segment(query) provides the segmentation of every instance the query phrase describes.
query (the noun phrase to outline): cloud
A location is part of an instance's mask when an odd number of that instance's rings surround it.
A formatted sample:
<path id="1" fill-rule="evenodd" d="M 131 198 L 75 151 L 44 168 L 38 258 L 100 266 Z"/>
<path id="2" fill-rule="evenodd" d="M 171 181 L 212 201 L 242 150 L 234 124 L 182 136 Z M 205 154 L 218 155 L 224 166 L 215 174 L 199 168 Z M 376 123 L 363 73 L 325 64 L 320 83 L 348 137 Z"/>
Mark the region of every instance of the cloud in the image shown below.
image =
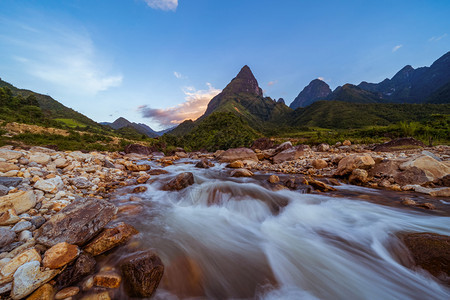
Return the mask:
<path id="1" fill-rule="evenodd" d="M 179 79 L 187 79 L 187 76 L 182 75 L 180 72 L 174 71 L 174 73 L 173 73 L 176 78 Z"/>
<path id="2" fill-rule="evenodd" d="M 145 0 L 148 6 L 154 9 L 158 9 L 167 11 L 172 10 L 170 11 L 175 11 L 177 8 L 178 4 L 178 0 Z"/>
<path id="3" fill-rule="evenodd" d="M 176 125 L 188 119 L 196 119 L 204 113 L 210 100 L 215 96 L 221 92 L 221 90 L 215 88 L 209 83 L 207 83 L 208 89 L 206 90 L 197 90 L 191 87 L 184 88 L 183 91 L 185 95 L 185 102 L 181 103 L 176 106 L 163 109 L 157 109 L 151 108 L 146 105 L 138 107 L 138 110 L 144 118 L 150 118 L 157 122 L 164 127 L 168 127 Z"/>
<path id="4" fill-rule="evenodd" d="M 428 40 L 430 41 L 428 42 L 435 42 L 439 41 L 444 38 L 447 37 L 447 33 L 442 34 L 444 35 L 438 36 L 434 36 Z"/>
<path id="5" fill-rule="evenodd" d="M 79 95 L 94 95 L 99 92 L 120 85 L 123 79 L 122 74 L 110 74 L 108 65 L 102 57 L 106 56 L 98 52 L 91 38 L 87 32 L 79 28 L 75 31 L 64 28 L 61 24 L 34 24 L 33 30 L 29 30 L 27 26 L 16 23 L 11 33 L 7 36 L 2 36 L 1 40 L 7 43 L 15 53 L 12 57 L 18 64 L 18 68 L 22 68 L 26 72 L 32 76 L 51 83 L 61 89 Z"/>
<path id="6" fill-rule="evenodd" d="M 268 86 L 272 86 L 278 83 L 278 80 L 275 80 L 273 81 L 268 82 L 267 86 L 268 84 Z"/>
<path id="7" fill-rule="evenodd" d="M 404 46 L 402 45 L 395 45 L 397 46 L 393 47 L 392 52 L 395 52 Z"/>
<path id="8" fill-rule="evenodd" d="M 325 82 L 325 78 L 323 77 L 319 77 L 316 79 L 318 79 Z"/>

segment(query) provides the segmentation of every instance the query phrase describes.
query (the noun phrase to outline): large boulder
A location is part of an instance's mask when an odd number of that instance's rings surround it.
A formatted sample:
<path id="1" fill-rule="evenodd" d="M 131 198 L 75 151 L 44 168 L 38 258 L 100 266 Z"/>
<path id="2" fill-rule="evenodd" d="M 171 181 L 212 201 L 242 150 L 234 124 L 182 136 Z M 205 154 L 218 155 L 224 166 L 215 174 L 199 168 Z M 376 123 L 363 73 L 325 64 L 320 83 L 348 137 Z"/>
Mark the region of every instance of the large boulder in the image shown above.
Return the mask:
<path id="1" fill-rule="evenodd" d="M 158 286 L 164 272 L 164 266 L 159 258 L 155 253 L 148 251 L 149 252 L 137 253 L 123 260 L 120 265 L 123 276 L 126 291 L 129 296 L 134 297 L 151 297 Z"/>
<path id="2" fill-rule="evenodd" d="M 78 282 L 83 279 L 88 275 L 92 274 L 95 271 L 96 261 L 90 254 L 85 253 L 81 253 L 77 259 L 74 264 L 68 266 L 56 279 L 56 285 L 60 288 L 64 287 L 69 286 Z"/>
<path id="3" fill-rule="evenodd" d="M 11 299 L 21 299 L 25 297 L 31 293 L 42 285 L 49 281 L 59 273 L 59 270 L 41 270 L 39 261 L 32 261 L 25 264 L 18 268 L 14 275 L 14 279 L 13 286 L 11 294 Z"/>
<path id="4" fill-rule="evenodd" d="M 274 141 L 268 138 L 267 138 L 263 137 L 265 138 L 260 138 L 254 141 L 251 146 L 251 149 L 256 150 L 254 149 L 265 150 L 272 148 L 274 145 Z"/>
<path id="5" fill-rule="evenodd" d="M 337 176 L 343 176 L 349 174 L 355 169 L 362 169 L 366 170 L 370 168 L 374 165 L 375 165 L 375 162 L 371 156 L 367 154 L 357 154 L 353 155 L 350 155 L 345 157 L 339 161 L 338 167 L 334 174 Z"/>
<path id="6" fill-rule="evenodd" d="M 221 162 L 231 162 L 239 160 L 247 160 L 258 161 L 257 155 L 256 154 L 252 149 L 246 148 L 232 148 L 234 149 L 229 149 L 222 153 L 218 156 L 218 160 Z"/>
<path id="7" fill-rule="evenodd" d="M 14 193 L 10 194 L 0 197 L 0 213 L 5 212 L 13 208 L 18 215 L 25 212 L 32 208 L 36 205 L 36 199 L 35 194 L 31 191 L 21 191 Z"/>
<path id="8" fill-rule="evenodd" d="M 124 152 L 128 154 L 130 153 L 134 153 L 144 155 L 150 155 L 152 152 L 150 148 L 139 144 L 129 144 L 124 148 Z"/>
<path id="9" fill-rule="evenodd" d="M 273 157 L 273 163 L 278 164 L 286 161 L 290 161 L 298 159 L 302 156 L 305 155 L 305 150 L 309 148 L 308 146 L 304 145 L 300 145 L 298 146 L 289 148 L 280 152 Z"/>
<path id="10" fill-rule="evenodd" d="M 127 242 L 131 237 L 139 232 L 132 226 L 126 223 L 120 222 L 115 227 L 111 228 L 106 228 L 92 241 L 84 248 L 84 251 L 94 256 L 101 254 L 111 249 Z"/>
<path id="11" fill-rule="evenodd" d="M 449 174 L 450 174 L 450 167 L 428 155 L 423 155 L 418 157 L 417 157 L 407 161 L 401 164 L 400 167 L 401 170 L 407 170 L 414 167 L 424 172 L 426 177 L 427 177 L 428 181 L 433 181 L 437 179 L 441 178 Z"/>
<path id="12" fill-rule="evenodd" d="M 185 188 L 190 185 L 194 184 L 194 177 L 192 173 L 190 172 L 185 172 L 178 175 L 170 181 L 163 186 L 163 190 L 169 191 L 176 190 L 180 190 Z"/>
<path id="13" fill-rule="evenodd" d="M 62 242 L 66 242 L 70 244 L 81 246 L 101 231 L 108 222 L 113 219 L 117 211 L 117 207 L 110 203 L 104 200 L 91 198 L 93 199 L 84 199 L 76 201 L 67 206 L 54 216 L 37 230 L 36 235 L 36 241 L 50 247 Z"/>
<path id="14" fill-rule="evenodd" d="M 402 172 L 395 174 L 394 177 L 395 182 L 403 186 L 403 185 L 418 184 L 422 184 L 426 183 L 430 181 L 429 178 L 424 171 L 416 167 L 411 167 Z"/>

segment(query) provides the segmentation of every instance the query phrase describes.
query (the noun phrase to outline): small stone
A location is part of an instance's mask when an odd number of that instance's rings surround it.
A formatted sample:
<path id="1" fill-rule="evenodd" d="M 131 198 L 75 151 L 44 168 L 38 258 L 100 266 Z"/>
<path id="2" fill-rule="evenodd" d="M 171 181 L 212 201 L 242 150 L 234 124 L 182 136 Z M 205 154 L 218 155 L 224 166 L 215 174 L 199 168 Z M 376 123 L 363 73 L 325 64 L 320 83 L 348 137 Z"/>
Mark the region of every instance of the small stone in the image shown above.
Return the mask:
<path id="1" fill-rule="evenodd" d="M 1 269 L 0 274 L 1 274 L 3 278 L 11 278 L 11 282 L 12 281 L 12 277 L 18 268 L 27 262 L 36 261 L 40 262 L 41 261 L 41 257 L 37 251 L 35 251 L 37 250 L 33 248 L 23 252 L 16 256 L 12 259 Z"/>
<path id="2" fill-rule="evenodd" d="M 150 179 L 150 175 L 146 174 L 143 175 L 137 178 L 137 183 L 142 184 L 146 182 L 147 182 L 148 179 Z"/>
<path id="3" fill-rule="evenodd" d="M 55 291 L 54 287 L 52 285 L 47 283 L 48 284 L 45 284 L 38 289 L 32 294 L 26 299 L 28 300 L 48 300 L 53 299 L 53 298 Z"/>
<path id="4" fill-rule="evenodd" d="M 364 183 L 368 181 L 368 173 L 366 170 L 358 169 L 358 168 L 353 170 L 349 178 L 349 182 L 353 184 L 360 184 Z"/>
<path id="5" fill-rule="evenodd" d="M 42 165 L 46 165 L 51 161 L 51 157 L 48 154 L 37 152 L 30 155 L 29 160 L 30 162 L 34 162 Z"/>
<path id="6" fill-rule="evenodd" d="M 107 272 L 102 272 L 95 275 L 94 278 L 94 285 L 96 286 L 110 288 L 117 288 L 119 287 L 122 280 L 121 276 L 115 272 L 113 271 L 105 271 Z"/>
<path id="7" fill-rule="evenodd" d="M 327 152 L 330 148 L 331 147 L 327 144 L 325 143 L 321 143 L 323 144 L 319 144 L 317 147 L 317 150 L 320 152 Z"/>
<path id="8" fill-rule="evenodd" d="M 34 225 L 36 229 L 40 228 L 46 221 L 46 219 L 44 217 L 40 216 L 36 216 L 32 218 L 31 218 L 30 222 Z"/>
<path id="9" fill-rule="evenodd" d="M 111 300 L 111 299 L 108 292 L 106 291 L 103 292 L 94 294 L 91 294 L 83 297 L 81 300 Z"/>
<path id="10" fill-rule="evenodd" d="M 93 289 L 94 283 L 93 276 L 91 276 L 85 280 L 82 284 L 81 286 L 83 291 L 87 291 L 91 289 L 92 287 Z"/>
<path id="11" fill-rule="evenodd" d="M 431 203 L 421 203 L 423 204 L 419 204 L 418 207 L 425 208 L 425 209 L 434 210 L 435 208 L 435 206 Z"/>
<path id="12" fill-rule="evenodd" d="M 28 221 L 21 221 L 13 226 L 12 230 L 17 233 L 21 232 L 21 231 L 30 229 L 32 227 L 32 223 Z"/>
<path id="13" fill-rule="evenodd" d="M 406 198 L 406 197 L 402 199 L 401 204 L 407 206 L 415 206 L 416 204 L 417 203 L 413 200 L 409 198 Z"/>
<path id="14" fill-rule="evenodd" d="M 139 193 L 146 192 L 148 188 L 145 186 L 138 186 L 134 188 L 132 192 L 133 193 Z"/>
<path id="15" fill-rule="evenodd" d="M 0 149 L 0 158 L 2 158 L 8 161 L 9 160 L 17 160 L 23 156 L 25 154 L 19 151 L 10 150 L 4 149 Z"/>
<path id="16" fill-rule="evenodd" d="M 8 245 L 14 241 L 16 237 L 16 233 L 12 230 L 8 228 L 6 228 L 0 227 L 0 248 L 4 248 L 3 247 Z"/>
<path id="17" fill-rule="evenodd" d="M 17 214 L 20 214 L 25 212 L 32 208 L 36 205 L 36 198 L 33 191 L 20 191 L 15 193 L 9 194 L 5 196 L 0 197 L 0 213 L 7 211 L 10 209 L 14 208 Z"/>
<path id="18" fill-rule="evenodd" d="M 84 177 L 77 177 L 69 180 L 70 183 L 80 189 L 87 189 L 93 186 L 94 184 L 86 178 Z"/>
<path id="19" fill-rule="evenodd" d="M 21 232 L 20 233 L 18 237 L 19 241 L 26 241 L 32 238 L 33 237 L 32 232 L 28 230 L 25 230 Z"/>
<path id="20" fill-rule="evenodd" d="M 278 176 L 276 175 L 270 175 L 268 179 L 268 182 L 274 184 L 274 183 L 278 183 L 280 180 Z"/>
<path id="21" fill-rule="evenodd" d="M 21 220 L 16 213 L 17 212 L 13 209 L 8 209 L 6 212 L 0 213 L 0 226 L 8 225 L 12 225 L 15 224 Z"/>
<path id="22" fill-rule="evenodd" d="M 387 179 L 383 179 L 382 181 L 378 183 L 379 188 L 380 187 L 387 188 L 391 186 L 391 184 L 389 180 Z"/>
<path id="23" fill-rule="evenodd" d="M 205 159 L 202 159 L 202 160 L 198 162 L 195 166 L 197 168 L 204 168 L 206 169 L 214 166 L 215 165 L 211 162 Z"/>
<path id="24" fill-rule="evenodd" d="M 65 242 L 61 243 L 58 243 L 45 252 L 43 262 L 43 266 L 47 268 L 56 269 L 61 267 L 69 263 L 77 258 L 80 253 L 79 249 L 76 245 L 72 245 Z"/>
<path id="25" fill-rule="evenodd" d="M 79 293 L 80 289 L 79 287 L 68 287 L 61 290 L 55 295 L 55 299 L 57 300 L 61 300 L 67 298 L 77 295 Z"/>
<path id="26" fill-rule="evenodd" d="M 312 166 L 316 169 L 322 169 L 327 167 L 328 165 L 328 164 L 325 160 L 321 159 L 315 159 L 314 161 L 313 159 Z"/>
<path id="27" fill-rule="evenodd" d="M 342 144 L 344 146 L 351 146 L 352 144 L 349 140 L 345 140 Z"/>
<path id="28" fill-rule="evenodd" d="M 192 173 L 190 172 L 186 172 L 179 174 L 174 178 L 163 186 L 163 190 L 180 190 L 185 188 L 190 185 L 194 184 L 194 177 Z"/>
<path id="29" fill-rule="evenodd" d="M 236 160 L 238 161 L 234 161 L 230 163 L 227 167 L 232 168 L 242 168 L 244 167 L 244 163 L 240 160 Z"/>
<path id="30" fill-rule="evenodd" d="M 13 288 L 11 294 L 12 299 L 21 299 L 25 297 L 31 293 L 36 289 L 49 281 L 58 274 L 59 270 L 54 270 L 42 271 L 40 268 L 40 261 L 32 261 L 24 264 L 20 266 L 14 274 L 14 279 Z"/>
<path id="31" fill-rule="evenodd" d="M 239 169 L 233 170 L 230 175 L 232 177 L 250 177 L 254 175 L 251 171 L 246 169 L 241 168 Z"/>
<path id="32" fill-rule="evenodd" d="M 12 163 L 5 162 L 1 162 L 0 160 L 0 172 L 5 173 L 9 171 L 16 170 L 18 171 L 20 168 L 16 165 Z"/>

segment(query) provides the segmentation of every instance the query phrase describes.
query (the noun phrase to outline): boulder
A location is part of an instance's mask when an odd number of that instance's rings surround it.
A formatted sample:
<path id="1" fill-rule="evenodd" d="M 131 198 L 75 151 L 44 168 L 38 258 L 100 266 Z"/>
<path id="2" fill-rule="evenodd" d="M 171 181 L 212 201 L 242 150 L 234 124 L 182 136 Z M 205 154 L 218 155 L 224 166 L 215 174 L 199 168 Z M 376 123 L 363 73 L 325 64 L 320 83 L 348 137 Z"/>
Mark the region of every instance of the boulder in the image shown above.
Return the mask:
<path id="1" fill-rule="evenodd" d="M 83 252 L 79 256 L 76 260 L 74 264 L 68 266 L 56 279 L 56 285 L 60 288 L 72 285 L 77 283 L 83 279 L 88 275 L 92 274 L 95 271 L 96 261 L 91 255 Z"/>
<path id="2" fill-rule="evenodd" d="M 152 153 L 150 148 L 139 144 L 129 144 L 124 148 L 124 152 L 128 154 L 130 153 L 134 153 L 148 156 L 149 155 Z"/>
<path id="3" fill-rule="evenodd" d="M 334 174 L 337 176 L 342 176 L 346 175 L 350 173 L 355 169 L 357 169 L 357 168 L 366 170 L 370 168 L 374 165 L 375 165 L 375 162 L 371 156 L 367 154 L 353 154 L 355 155 L 350 155 L 345 157 L 339 161 L 338 167 Z"/>
<path id="4" fill-rule="evenodd" d="M 80 253 L 79 249 L 76 245 L 72 245 L 65 242 L 63 242 L 55 245 L 46 251 L 42 262 L 44 267 L 52 269 L 56 269 L 61 267 L 71 262 L 77 258 Z"/>
<path id="5" fill-rule="evenodd" d="M 397 175 L 400 171 L 399 167 L 400 163 L 399 161 L 393 160 L 385 160 L 378 163 L 376 163 L 373 168 L 369 170 L 369 175 L 373 177 L 393 177 Z"/>
<path id="6" fill-rule="evenodd" d="M 190 185 L 194 184 L 194 177 L 192 173 L 190 172 L 186 172 L 179 174 L 174 178 L 163 186 L 163 190 L 169 191 L 176 190 L 180 190 L 185 188 Z"/>
<path id="7" fill-rule="evenodd" d="M 232 148 L 234 149 L 229 149 L 222 153 L 218 156 L 218 160 L 221 162 L 232 162 L 238 160 L 249 160 L 258 161 L 258 159 L 255 152 L 251 149 L 247 148 Z"/>
<path id="8" fill-rule="evenodd" d="M 252 143 L 251 148 L 251 149 L 255 150 L 257 149 L 262 150 L 266 150 L 272 148 L 274 145 L 274 141 L 267 138 L 259 138 Z"/>
<path id="9" fill-rule="evenodd" d="M 15 193 L 10 194 L 0 197 L 0 213 L 8 211 L 10 209 L 14 209 L 18 215 L 25 212 L 32 208 L 36 205 L 36 199 L 35 194 L 31 191 L 20 191 Z"/>
<path id="10" fill-rule="evenodd" d="M 206 169 L 214 166 L 214 164 L 208 160 L 204 159 L 200 160 L 195 166 L 197 168 L 204 168 Z"/>
<path id="11" fill-rule="evenodd" d="M 56 177 L 44 180 L 42 179 L 39 180 L 35 183 L 34 188 L 50 193 L 56 193 L 65 186 L 64 185 L 64 184 L 61 178 L 62 177 L 57 176 Z"/>
<path id="12" fill-rule="evenodd" d="M 286 141 L 288 142 L 285 142 L 277 146 L 274 150 L 274 155 L 275 155 L 288 149 L 293 148 L 293 146 L 291 142 L 290 141 Z"/>
<path id="13" fill-rule="evenodd" d="M 270 175 L 268 179 L 268 182 L 274 184 L 274 183 L 278 183 L 280 180 L 278 176 L 276 175 Z"/>
<path id="14" fill-rule="evenodd" d="M 81 176 L 79 177 L 71 178 L 69 181 L 70 183 L 79 189 L 87 189 L 93 186 L 94 184 L 89 180 L 85 177 L 81 177 Z"/>
<path id="15" fill-rule="evenodd" d="M 231 162 L 228 166 L 227 164 L 227 167 L 232 168 L 242 168 L 244 167 L 244 163 L 240 160 L 235 161 Z"/>
<path id="16" fill-rule="evenodd" d="M 140 193 L 145 192 L 149 189 L 145 186 L 139 186 L 135 187 L 132 191 L 132 193 Z"/>
<path id="17" fill-rule="evenodd" d="M 17 160 L 23 156 L 25 154 L 19 151 L 10 150 L 4 149 L 0 149 L 0 158 L 2 158 L 6 160 L 6 161 L 11 160 Z"/>
<path id="18" fill-rule="evenodd" d="M 374 147 L 373 151 L 378 152 L 385 152 L 402 150 L 409 149 L 414 149 L 424 147 L 426 146 L 421 142 L 410 137 L 408 138 L 398 138 L 382 144 L 378 145 Z"/>
<path id="19" fill-rule="evenodd" d="M 231 172 L 230 176 L 233 177 L 252 177 L 254 175 L 250 170 L 242 168 L 238 169 L 236 169 Z"/>
<path id="20" fill-rule="evenodd" d="M 2 227 L 0 227 L 0 248 L 2 248 L 8 245 L 14 241 L 16 237 L 16 233 L 12 230 L 8 228 Z"/>
<path id="21" fill-rule="evenodd" d="M 412 167 L 402 172 L 400 172 L 394 175 L 394 179 L 396 183 L 402 185 L 419 184 L 417 185 L 423 184 L 429 182 L 429 178 L 424 171 L 416 167 Z"/>
<path id="22" fill-rule="evenodd" d="M 80 246 L 96 235 L 114 217 L 117 212 L 117 207 L 105 200 L 91 198 L 93 199 L 84 199 L 76 201 L 67 206 L 49 220 L 36 231 L 36 240 L 40 243 L 49 247 L 53 246 L 59 243 L 64 242 Z"/>
<path id="23" fill-rule="evenodd" d="M 366 183 L 368 180 L 368 173 L 366 170 L 360 169 L 359 170 L 358 168 L 353 170 L 349 178 L 349 182 L 353 184 L 359 184 Z"/>
<path id="24" fill-rule="evenodd" d="M 120 264 L 120 268 L 124 277 L 124 283 L 125 289 L 130 297 L 151 297 L 158 286 L 164 272 L 164 266 L 162 263 L 160 258 L 153 252 L 148 251 L 146 252 L 137 253 L 123 260 Z"/>
<path id="25" fill-rule="evenodd" d="M 30 162 L 34 162 L 42 165 L 46 165 L 51 162 L 51 156 L 45 153 L 37 152 L 35 153 L 30 154 L 29 159 Z"/>
<path id="26" fill-rule="evenodd" d="M 321 159 L 316 159 L 312 161 L 312 166 L 316 169 L 322 169 L 327 167 L 328 165 L 328 164 L 325 160 Z"/>
<path id="27" fill-rule="evenodd" d="M 421 267 L 437 277 L 446 278 L 449 282 L 450 270 L 450 236 L 446 236 L 433 233 L 406 233 L 399 236 L 407 248 L 409 250 L 416 265 Z"/>
<path id="28" fill-rule="evenodd" d="M 21 220 L 14 209 L 10 209 L 4 212 L 0 212 L 0 226 L 11 225 L 15 224 Z"/>
<path id="29" fill-rule="evenodd" d="M 7 172 L 14 170 L 20 170 L 20 168 L 16 165 L 12 163 L 4 162 L 0 161 L 0 172 L 6 173 Z"/>
<path id="30" fill-rule="evenodd" d="M 25 297 L 41 286 L 49 281 L 59 273 L 59 270 L 47 270 L 49 271 L 41 270 L 39 261 L 31 261 L 19 267 L 17 271 L 15 272 L 11 296 L 12 299 L 21 299 Z"/>
<path id="31" fill-rule="evenodd" d="M 37 252 L 35 248 L 33 248 L 23 252 L 16 256 L 7 263 L 6 265 L 1 268 L 0 275 L 1 275 L 0 279 L 0 283 L 4 282 L 11 281 L 13 280 L 13 276 L 17 269 L 24 264 L 28 262 L 35 261 L 41 262 L 41 257 L 39 253 Z"/>
<path id="32" fill-rule="evenodd" d="M 317 146 L 317 151 L 320 152 L 326 152 L 330 149 L 330 145 L 325 143 L 322 143 Z"/>
<path id="33" fill-rule="evenodd" d="M 428 180 L 429 181 L 433 181 L 437 179 L 441 178 L 449 174 L 450 174 L 450 167 L 437 160 L 430 156 L 426 155 L 423 155 L 416 158 L 414 158 L 405 162 L 400 165 L 400 170 L 407 170 L 414 167 L 424 172 Z"/>
<path id="34" fill-rule="evenodd" d="M 8 187 L 17 187 L 23 180 L 22 178 L 16 177 L 0 177 L 0 185 L 2 185 Z"/>
<path id="35" fill-rule="evenodd" d="M 85 252 L 95 256 L 99 255 L 109 250 L 127 242 L 132 236 L 139 233 L 134 227 L 126 223 L 120 222 L 115 227 L 111 228 L 106 228 L 92 241 L 84 248 Z"/>
<path id="36" fill-rule="evenodd" d="M 47 283 L 48 284 L 45 284 L 38 289 L 26 299 L 29 300 L 42 300 L 53 299 L 54 293 L 55 295 L 55 290 L 53 286 L 52 285 Z"/>
<path id="37" fill-rule="evenodd" d="M 315 179 L 311 177 L 306 178 L 307 184 L 311 185 L 314 189 L 322 192 L 335 191 L 337 189 L 321 181 Z"/>
<path id="38" fill-rule="evenodd" d="M 131 163 L 126 165 L 126 169 L 133 172 L 147 171 L 150 170 L 151 167 L 149 165 L 145 164 L 133 164 Z"/>
<path id="39" fill-rule="evenodd" d="M 280 152 L 273 157 L 273 163 L 278 164 L 286 161 L 290 161 L 298 159 L 305 154 L 305 150 L 309 147 L 304 145 L 300 145 L 298 146 L 289 148 L 281 152 Z"/>

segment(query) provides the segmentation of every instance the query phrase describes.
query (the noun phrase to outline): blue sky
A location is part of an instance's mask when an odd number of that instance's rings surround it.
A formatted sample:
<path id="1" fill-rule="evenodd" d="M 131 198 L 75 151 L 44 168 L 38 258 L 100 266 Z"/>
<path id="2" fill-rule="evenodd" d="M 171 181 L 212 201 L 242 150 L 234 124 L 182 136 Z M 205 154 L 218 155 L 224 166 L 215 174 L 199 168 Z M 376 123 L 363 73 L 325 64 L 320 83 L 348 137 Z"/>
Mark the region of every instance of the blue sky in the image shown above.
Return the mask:
<path id="1" fill-rule="evenodd" d="M 427 66 L 450 49 L 450 0 L 416 1 L 380 1 L 224 0 L 147 0 L 87 1 L 83 0 L 51 1 L 42 0 L 28 1 L 0 0 L 0 77 L 18 87 L 46 94 L 97 121 L 112 121 L 121 116 L 133 121 L 145 123 L 158 130 L 175 124 L 186 118 L 194 118 L 202 114 L 209 100 L 229 83 L 245 63 L 250 66 L 266 95 L 276 99 L 283 97 L 288 105 L 312 79 L 321 78 L 333 88 L 346 83 L 377 82 L 393 75 L 405 65 L 410 64 L 414 67 Z M 153 118 L 142 118 L 143 108 L 151 109 Z"/>

